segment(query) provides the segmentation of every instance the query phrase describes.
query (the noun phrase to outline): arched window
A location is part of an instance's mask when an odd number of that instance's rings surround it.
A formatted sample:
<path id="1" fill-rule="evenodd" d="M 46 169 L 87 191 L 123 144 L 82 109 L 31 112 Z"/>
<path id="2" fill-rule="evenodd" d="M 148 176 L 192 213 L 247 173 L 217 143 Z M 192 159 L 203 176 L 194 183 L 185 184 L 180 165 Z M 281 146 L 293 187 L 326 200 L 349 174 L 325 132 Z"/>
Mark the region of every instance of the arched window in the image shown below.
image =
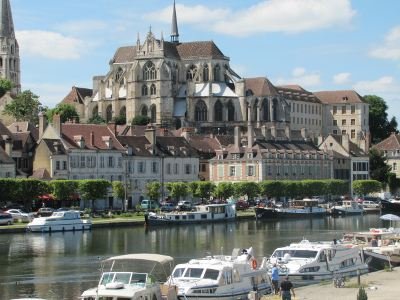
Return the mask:
<path id="1" fill-rule="evenodd" d="M 197 67 L 194 65 L 192 65 L 187 71 L 186 78 L 188 81 L 192 81 L 196 79 L 197 77 Z"/>
<path id="2" fill-rule="evenodd" d="M 14 45 L 11 45 L 11 54 L 14 54 Z"/>
<path id="3" fill-rule="evenodd" d="M 278 119 L 278 101 L 277 99 L 273 99 L 273 108 L 272 106 L 273 114 L 273 120 L 271 121 L 277 121 Z"/>
<path id="4" fill-rule="evenodd" d="M 3 58 L 0 57 L 0 68 L 4 67 L 3 66 Z"/>
<path id="5" fill-rule="evenodd" d="M 150 109 L 151 117 L 150 117 L 151 119 L 151 123 L 156 123 L 156 105 L 153 104 Z"/>
<path id="6" fill-rule="evenodd" d="M 92 113 L 93 118 L 94 116 L 98 116 L 98 106 L 97 105 L 93 108 Z"/>
<path id="7" fill-rule="evenodd" d="M 223 121 L 223 107 L 220 101 L 221 100 L 217 100 L 217 101 L 214 106 L 214 120 L 217 121 Z"/>
<path id="8" fill-rule="evenodd" d="M 262 103 L 262 120 L 265 121 L 270 121 L 270 112 L 269 103 L 267 99 L 264 99 Z"/>
<path id="9" fill-rule="evenodd" d="M 150 88 L 150 95 L 156 95 L 156 88 L 155 84 L 152 84 Z"/>
<path id="10" fill-rule="evenodd" d="M 141 110 L 141 115 L 144 116 L 148 116 L 148 110 L 146 105 L 144 105 Z"/>
<path id="11" fill-rule="evenodd" d="M 142 88 L 142 96 L 147 96 L 148 94 L 148 89 L 147 85 L 143 85 Z"/>
<path id="12" fill-rule="evenodd" d="M 217 64 L 214 68 L 213 70 L 214 74 L 214 81 L 220 81 L 220 66 Z"/>
<path id="13" fill-rule="evenodd" d="M 111 104 L 107 106 L 106 111 L 106 121 L 109 122 L 112 120 L 112 106 Z"/>
<path id="14" fill-rule="evenodd" d="M 209 70 L 208 65 L 204 65 L 203 70 L 203 81 L 205 82 L 209 81 Z"/>
<path id="15" fill-rule="evenodd" d="M 235 121 L 235 109 L 233 104 L 231 100 L 228 103 L 227 107 L 228 111 L 228 121 Z"/>
<path id="16" fill-rule="evenodd" d="M 120 110 L 120 117 L 124 117 L 126 120 L 126 108 L 124 105 Z"/>
<path id="17" fill-rule="evenodd" d="M 13 62 L 11 58 L 9 60 L 9 65 L 11 70 L 13 70 Z"/>
<path id="18" fill-rule="evenodd" d="M 257 121 L 257 116 L 258 104 L 258 102 L 259 104 L 258 99 L 256 99 L 253 105 L 252 114 L 252 119 L 253 121 Z"/>
<path id="19" fill-rule="evenodd" d="M 195 121 L 206 121 L 208 120 L 207 115 L 207 107 L 203 100 L 201 100 L 197 102 L 195 108 Z"/>
<path id="20" fill-rule="evenodd" d="M 157 79 L 157 74 L 155 66 L 151 61 L 148 61 L 145 65 L 143 69 L 143 79 L 146 80 L 153 80 Z"/>

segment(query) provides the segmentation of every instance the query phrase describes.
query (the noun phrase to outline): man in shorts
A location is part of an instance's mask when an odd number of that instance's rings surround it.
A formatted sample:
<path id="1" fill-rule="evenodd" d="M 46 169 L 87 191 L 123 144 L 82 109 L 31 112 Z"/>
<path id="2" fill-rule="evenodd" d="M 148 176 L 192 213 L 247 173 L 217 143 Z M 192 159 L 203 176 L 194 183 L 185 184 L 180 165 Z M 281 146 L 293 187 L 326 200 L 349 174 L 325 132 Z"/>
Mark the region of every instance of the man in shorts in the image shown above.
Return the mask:
<path id="1" fill-rule="evenodd" d="M 281 283 L 280 290 L 280 294 L 282 298 L 282 300 L 291 300 L 291 292 L 294 298 L 295 297 L 295 293 L 294 290 L 293 285 L 289 280 L 289 276 L 286 276 L 284 281 L 282 282 Z"/>
<path id="2" fill-rule="evenodd" d="M 279 270 L 276 264 L 276 262 L 273 266 L 273 268 L 271 270 L 271 276 L 272 286 L 274 294 L 278 294 L 279 290 Z"/>

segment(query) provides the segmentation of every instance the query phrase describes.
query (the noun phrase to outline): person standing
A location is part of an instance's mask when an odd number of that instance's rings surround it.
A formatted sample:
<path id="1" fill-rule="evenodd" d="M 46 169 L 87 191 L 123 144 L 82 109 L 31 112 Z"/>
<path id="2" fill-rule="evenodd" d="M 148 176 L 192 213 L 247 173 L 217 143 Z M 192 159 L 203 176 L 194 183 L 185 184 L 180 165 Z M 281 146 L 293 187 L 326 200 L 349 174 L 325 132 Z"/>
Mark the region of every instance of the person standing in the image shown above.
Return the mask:
<path id="1" fill-rule="evenodd" d="M 273 268 L 271 270 L 271 278 L 273 291 L 275 295 L 278 294 L 279 290 L 279 270 L 276 263 L 274 265 L 273 263 Z"/>
<path id="2" fill-rule="evenodd" d="M 282 298 L 282 300 L 291 300 L 291 292 L 292 294 L 294 299 L 295 295 L 294 288 L 292 283 L 289 280 L 289 276 L 286 276 L 284 281 L 282 282 L 281 283 L 280 290 L 280 294 Z"/>

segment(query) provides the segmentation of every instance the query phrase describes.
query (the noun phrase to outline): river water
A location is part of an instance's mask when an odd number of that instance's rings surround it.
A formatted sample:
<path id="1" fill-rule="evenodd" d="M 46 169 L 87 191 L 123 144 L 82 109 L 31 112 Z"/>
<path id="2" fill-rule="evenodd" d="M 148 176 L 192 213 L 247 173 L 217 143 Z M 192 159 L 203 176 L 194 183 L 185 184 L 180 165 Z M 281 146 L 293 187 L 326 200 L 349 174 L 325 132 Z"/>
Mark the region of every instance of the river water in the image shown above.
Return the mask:
<path id="1" fill-rule="evenodd" d="M 270 221 L 243 220 L 227 223 L 200 225 L 176 226 L 147 229 L 141 226 L 104 229 L 95 229 L 89 232 L 73 232 L 46 234 L 0 234 L 0 299 L 4 300 L 28 296 L 34 296 L 52 300 L 67 300 L 78 299 L 83 290 L 97 285 L 100 274 L 100 261 L 106 257 L 130 253 L 156 253 L 169 255 L 175 258 L 175 263 L 180 263 L 193 258 L 206 256 L 206 252 L 231 254 L 233 248 L 246 248 L 253 247 L 258 258 L 271 254 L 275 248 L 299 241 L 304 238 L 314 241 L 330 240 L 341 238 L 343 232 L 367 230 L 373 227 L 389 226 L 378 219 L 380 215 L 365 215 L 336 218 L 328 217 L 311 219 Z"/>

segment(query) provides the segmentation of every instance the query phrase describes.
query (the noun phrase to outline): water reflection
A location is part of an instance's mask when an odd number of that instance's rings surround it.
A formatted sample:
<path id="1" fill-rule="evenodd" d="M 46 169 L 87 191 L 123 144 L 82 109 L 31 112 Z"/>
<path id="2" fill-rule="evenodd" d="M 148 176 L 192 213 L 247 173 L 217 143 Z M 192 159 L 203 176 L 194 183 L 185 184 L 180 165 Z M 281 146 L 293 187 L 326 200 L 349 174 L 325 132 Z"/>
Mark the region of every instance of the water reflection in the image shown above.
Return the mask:
<path id="1" fill-rule="evenodd" d="M 30 234 L 0 235 L 0 291 L 1 299 L 9 299 L 32 295 L 48 299 L 77 299 L 82 291 L 97 284 L 100 273 L 100 259 L 111 256 L 130 253 L 158 253 L 174 256 L 176 264 L 192 258 L 203 256 L 207 253 L 229 253 L 235 248 L 246 248 L 253 246 L 256 255 L 261 257 L 272 253 L 275 248 L 306 238 L 312 240 L 330 240 L 341 237 L 345 231 L 365 230 L 382 225 L 378 215 L 367 215 L 338 218 L 323 218 L 270 221 L 253 220 L 205 225 L 196 225 L 150 228 L 137 227 L 125 228 L 96 229 L 91 232 L 73 232 L 46 234 Z"/>

